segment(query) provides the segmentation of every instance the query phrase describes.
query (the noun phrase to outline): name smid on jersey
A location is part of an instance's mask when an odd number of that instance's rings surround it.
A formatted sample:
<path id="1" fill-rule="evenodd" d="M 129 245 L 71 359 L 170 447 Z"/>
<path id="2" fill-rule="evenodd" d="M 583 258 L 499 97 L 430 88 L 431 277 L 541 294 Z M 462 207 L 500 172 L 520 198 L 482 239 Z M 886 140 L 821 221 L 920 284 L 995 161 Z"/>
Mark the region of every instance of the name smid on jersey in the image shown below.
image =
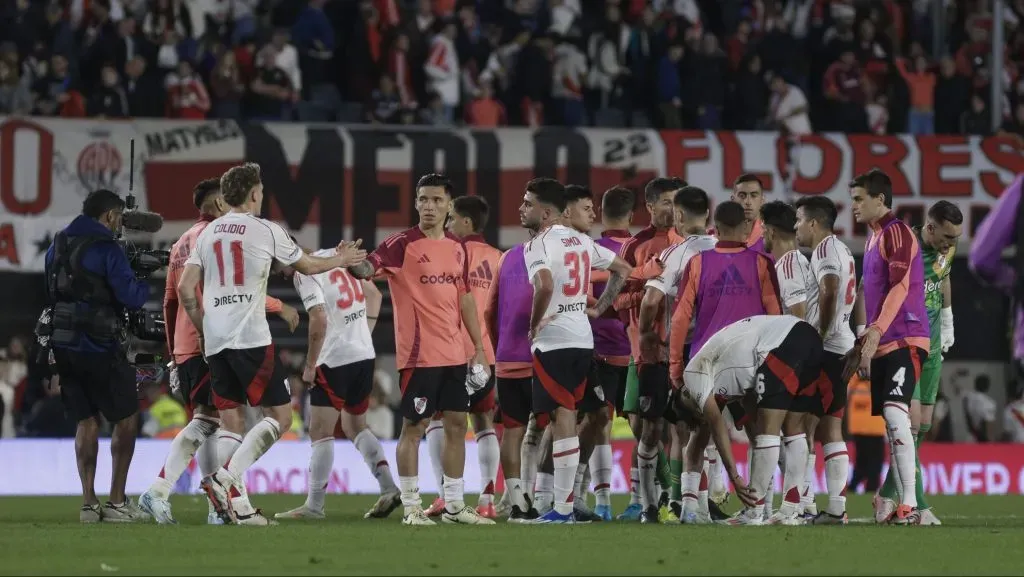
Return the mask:
<path id="1" fill-rule="evenodd" d="M 244 213 L 231 212 L 215 220 L 200 233 L 195 247 L 186 264 L 198 265 L 203 269 L 203 297 L 205 352 L 209 356 L 226 349 L 247 349 L 271 344 L 271 335 L 265 314 L 266 287 L 272 263 L 276 260 L 285 265 L 292 265 L 302 257 L 302 251 L 279 225 Z"/>
<path id="2" fill-rule="evenodd" d="M 539 351 L 568 348 L 593 348 L 593 336 L 588 318 L 585 314 L 590 285 L 590 269 L 608 270 L 615 258 L 615 253 L 597 244 L 589 237 L 562 225 L 554 225 L 540 233 L 526 245 L 524 256 L 530 281 L 536 283 L 537 274 L 544 269 L 550 272 L 554 288 L 551 300 L 544 315 L 553 319 L 539 332 L 532 346 Z"/>
<path id="3" fill-rule="evenodd" d="M 352 276 L 346 269 L 337 268 L 320 274 L 309 276 L 298 273 L 293 276 L 293 283 L 307 311 L 322 305 L 327 321 L 326 335 L 318 359 L 317 365 L 336 367 L 374 358 L 375 354 L 366 314 L 366 299 L 362 281 Z M 336 253 L 335 249 L 324 249 L 314 253 L 315 256 L 331 257 Z"/>

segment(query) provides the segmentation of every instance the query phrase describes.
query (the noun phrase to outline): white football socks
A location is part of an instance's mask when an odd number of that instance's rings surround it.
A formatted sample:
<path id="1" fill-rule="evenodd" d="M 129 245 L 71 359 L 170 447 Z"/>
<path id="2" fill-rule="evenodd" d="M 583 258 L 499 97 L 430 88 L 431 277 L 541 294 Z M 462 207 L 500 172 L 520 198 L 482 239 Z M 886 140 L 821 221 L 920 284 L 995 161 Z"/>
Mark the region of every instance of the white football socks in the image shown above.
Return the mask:
<path id="1" fill-rule="evenodd" d="M 755 508 L 757 512 L 763 514 L 769 497 L 769 488 L 779 459 L 781 440 L 778 435 L 758 435 L 755 439 L 750 478 L 750 484 L 755 494 L 762 499 Z"/>
<path id="2" fill-rule="evenodd" d="M 238 449 L 228 462 L 226 469 L 237 480 L 244 485 L 243 475 L 254 463 L 266 453 L 281 436 L 280 424 L 274 419 L 270 417 L 266 417 L 258 423 L 243 437 L 242 442 Z"/>
<path id="3" fill-rule="evenodd" d="M 188 466 L 199 447 L 216 431 L 220 424 L 219 419 L 196 414 L 191 421 L 176 435 L 170 447 L 163 467 L 151 486 L 149 490 L 162 499 L 167 499 L 174 485 Z"/>
<path id="4" fill-rule="evenodd" d="M 389 464 L 379 441 L 368 427 L 357 435 L 353 441 L 355 446 L 363 458 L 365 463 L 378 482 L 379 488 L 382 494 L 394 491 L 396 487 Z"/>
<path id="5" fill-rule="evenodd" d="M 710 515 L 709 504 L 709 478 L 706 471 L 702 470 L 699 474 L 697 497 L 697 512 L 700 514 L 705 514 Z"/>
<path id="6" fill-rule="evenodd" d="M 210 474 L 214 473 L 230 461 L 234 454 L 240 446 L 242 441 L 242 436 L 238 434 L 222 429 L 215 434 L 213 439 L 217 461 L 217 466 Z"/>
<path id="7" fill-rule="evenodd" d="M 709 445 L 705 450 L 705 457 L 706 463 L 705 470 L 707 473 L 709 484 L 708 489 L 713 493 L 726 493 L 727 489 L 720 466 L 720 458 L 718 450 L 713 441 L 709 441 Z"/>
<path id="8" fill-rule="evenodd" d="M 478 458 L 481 476 L 481 484 L 482 488 L 478 504 L 483 505 L 493 504 L 495 488 L 500 460 L 500 446 L 494 430 L 488 429 L 483 431 L 477 432 L 475 436 L 478 450 Z"/>
<path id="9" fill-rule="evenodd" d="M 536 476 L 534 495 L 534 507 L 542 514 L 553 507 L 554 497 L 554 475 L 548 473 L 538 472 Z"/>
<path id="10" fill-rule="evenodd" d="M 464 482 L 462 478 L 453 478 L 445 475 L 442 481 L 443 497 L 445 501 L 445 507 L 447 512 L 451 514 L 459 513 L 465 507 L 464 498 Z"/>
<path id="11" fill-rule="evenodd" d="M 610 506 L 611 502 L 610 491 L 610 485 L 612 480 L 613 468 L 613 455 L 612 446 L 607 444 L 595 446 L 594 450 L 591 456 L 590 463 L 594 484 L 594 489 L 597 505 L 601 505 Z"/>
<path id="12" fill-rule="evenodd" d="M 911 423 L 907 406 L 901 403 L 887 402 L 883 404 L 883 417 L 885 421 L 891 450 L 892 460 L 895 466 L 891 467 L 896 474 L 897 486 L 900 490 L 901 503 L 913 508 L 917 507 L 915 487 L 916 479 L 916 462 L 914 438 L 911 429 Z"/>
<path id="13" fill-rule="evenodd" d="M 196 453 L 196 460 L 202 477 L 205 477 L 217 471 L 220 467 L 222 462 L 218 454 L 216 432 L 200 446 Z"/>
<path id="14" fill-rule="evenodd" d="M 554 441 L 552 446 L 554 466 L 554 510 L 561 515 L 567 515 L 573 513 L 574 489 L 575 481 L 580 459 L 579 442 L 578 437 L 574 436 Z"/>
<path id="15" fill-rule="evenodd" d="M 801 505 L 805 513 L 810 511 L 814 507 L 816 466 L 816 452 L 809 449 L 804 476 L 804 481 L 801 490 Z"/>
<path id="16" fill-rule="evenodd" d="M 326 491 L 334 461 L 334 437 L 327 437 L 311 443 L 311 453 L 310 458 L 308 488 L 306 507 L 311 510 L 320 512 L 324 511 Z"/>
<path id="17" fill-rule="evenodd" d="M 650 507 L 656 507 L 660 496 L 657 489 L 656 479 L 657 474 L 658 449 L 657 445 L 650 446 L 642 441 L 638 444 L 637 458 L 639 473 L 639 489 L 641 505 L 645 511 Z"/>
<path id="18" fill-rule="evenodd" d="M 641 499 L 640 494 L 640 486 L 639 467 L 632 467 L 630 471 L 630 505 L 639 504 Z"/>
<path id="19" fill-rule="evenodd" d="M 517 506 L 525 513 L 528 509 L 524 495 L 523 486 L 523 481 L 518 478 L 505 478 L 505 495 L 512 506 Z"/>
<path id="20" fill-rule="evenodd" d="M 682 509 L 684 515 L 691 513 L 696 513 L 698 509 L 698 495 L 699 485 L 702 474 L 701 472 L 683 472 L 681 479 L 681 487 Z"/>
<path id="21" fill-rule="evenodd" d="M 399 476 L 399 484 L 401 492 L 401 500 L 404 507 L 405 514 L 408 515 L 412 509 L 422 507 L 422 503 L 418 486 L 418 476 L 413 476 L 408 477 Z"/>
<path id="22" fill-rule="evenodd" d="M 823 445 L 826 483 L 829 499 L 826 511 L 831 515 L 840 516 L 846 512 L 846 491 L 849 478 L 849 457 L 846 444 L 842 442 L 836 442 Z"/>
<path id="23" fill-rule="evenodd" d="M 540 449 L 539 444 L 543 431 L 531 424 L 526 427 L 523 441 L 520 450 L 521 465 L 520 468 L 520 477 L 523 482 L 524 494 L 532 501 L 534 500 L 534 494 L 535 482 L 537 478 L 540 455 Z"/>
<path id="24" fill-rule="evenodd" d="M 784 451 L 783 500 L 779 511 L 781 515 L 792 516 L 798 515 L 802 512 L 801 505 L 801 490 L 806 470 L 808 447 L 805 433 L 783 437 L 783 443 Z"/>
<path id="25" fill-rule="evenodd" d="M 431 466 L 435 481 L 437 485 L 437 491 L 439 495 L 443 495 L 443 464 L 442 455 L 444 443 L 444 434 L 442 421 L 438 420 L 431 420 L 428 425 L 425 434 Z"/>

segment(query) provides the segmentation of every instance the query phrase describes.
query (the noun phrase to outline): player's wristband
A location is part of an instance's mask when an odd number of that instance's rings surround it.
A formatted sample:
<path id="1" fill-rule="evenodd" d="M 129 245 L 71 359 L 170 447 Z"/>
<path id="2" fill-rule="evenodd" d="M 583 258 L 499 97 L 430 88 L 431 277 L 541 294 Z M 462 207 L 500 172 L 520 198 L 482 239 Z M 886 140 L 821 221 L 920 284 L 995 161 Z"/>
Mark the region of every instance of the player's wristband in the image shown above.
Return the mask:
<path id="1" fill-rule="evenodd" d="M 866 330 L 866 325 L 857 325 L 856 327 L 856 331 L 855 336 L 860 337 Z"/>

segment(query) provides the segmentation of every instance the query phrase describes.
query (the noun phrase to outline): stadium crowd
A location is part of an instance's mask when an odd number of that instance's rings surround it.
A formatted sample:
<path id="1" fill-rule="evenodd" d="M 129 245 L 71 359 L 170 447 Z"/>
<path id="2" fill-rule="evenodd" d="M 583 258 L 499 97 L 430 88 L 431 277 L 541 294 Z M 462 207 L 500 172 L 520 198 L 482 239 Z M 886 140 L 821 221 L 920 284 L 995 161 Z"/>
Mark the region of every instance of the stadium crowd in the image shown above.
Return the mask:
<path id="1" fill-rule="evenodd" d="M 946 1 L 943 29 L 935 31 L 931 2 L 825 0 L 548 0 L 415 0 L 4 0 L 0 26 L 0 113 L 74 117 L 154 117 L 366 122 L 385 124 L 631 126 L 744 130 L 779 129 L 800 135 L 816 130 L 963 134 L 1024 133 L 1024 83 L 1019 72 L 1024 61 L 1024 0 L 1006 1 L 1003 124 L 992 127 L 989 104 L 991 9 L 989 0 Z"/>

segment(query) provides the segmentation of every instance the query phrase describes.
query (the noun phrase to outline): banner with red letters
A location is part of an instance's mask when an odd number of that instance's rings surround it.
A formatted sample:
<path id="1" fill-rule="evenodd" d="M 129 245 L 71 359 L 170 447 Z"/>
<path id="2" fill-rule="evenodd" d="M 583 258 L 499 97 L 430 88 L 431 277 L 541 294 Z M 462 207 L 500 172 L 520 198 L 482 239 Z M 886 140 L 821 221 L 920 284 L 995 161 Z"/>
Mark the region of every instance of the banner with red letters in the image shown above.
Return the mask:
<path id="1" fill-rule="evenodd" d="M 767 199 L 792 200 L 803 194 L 827 194 L 840 205 L 839 232 L 849 240 L 863 237 L 864 227 L 854 223 L 847 207 L 848 181 L 856 174 L 877 166 L 893 178 L 896 210 L 905 217 L 919 222 L 930 203 L 943 198 L 958 203 L 965 212 L 968 236 L 1016 174 L 1024 171 L 1024 156 L 1017 139 L 957 136 L 894 136 L 813 134 L 794 147 L 771 132 L 752 133 L 558 128 L 481 130 L 410 127 L 353 126 L 153 120 L 125 121 L 0 117 L 0 270 L 40 271 L 52 235 L 80 212 L 82 200 L 90 190 L 107 187 L 123 195 L 131 188 L 141 209 L 161 213 L 167 221 L 162 232 L 139 239 L 167 246 L 197 218 L 190 191 L 199 180 L 218 176 L 230 166 L 246 161 L 260 163 L 265 189 L 264 214 L 286 225 L 307 246 L 331 246 L 342 238 L 362 238 L 368 245 L 416 222 L 412 196 L 419 175 L 437 170 L 448 174 L 458 193 L 481 195 L 494 208 L 485 236 L 504 248 L 526 238 L 517 216 L 524 186 L 531 177 L 546 176 L 589 187 L 597 193 L 620 183 L 641 193 L 633 224 L 638 228 L 648 222 L 641 198 L 644 183 L 655 176 L 679 176 L 709 192 L 716 201 L 727 199 L 732 182 L 740 173 L 755 172 L 764 182 Z M 131 172 L 130 142 L 135 139 L 134 176 Z"/>

